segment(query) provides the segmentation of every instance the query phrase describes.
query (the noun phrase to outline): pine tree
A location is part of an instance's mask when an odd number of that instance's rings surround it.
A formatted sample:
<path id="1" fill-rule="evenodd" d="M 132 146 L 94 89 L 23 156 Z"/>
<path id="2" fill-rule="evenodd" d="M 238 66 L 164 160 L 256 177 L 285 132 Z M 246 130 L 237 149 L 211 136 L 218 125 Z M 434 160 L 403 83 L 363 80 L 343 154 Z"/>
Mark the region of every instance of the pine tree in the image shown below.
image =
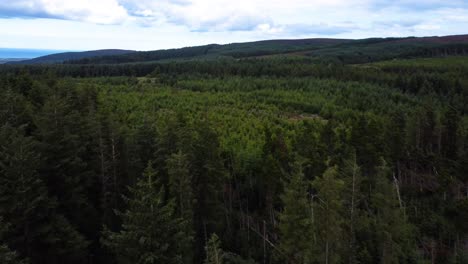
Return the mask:
<path id="1" fill-rule="evenodd" d="M 179 216 L 183 218 L 187 221 L 192 222 L 193 214 L 193 200 L 192 181 L 189 169 L 189 164 L 186 155 L 179 151 L 178 153 L 171 155 L 167 162 L 167 166 L 169 178 L 169 187 L 170 195 L 175 198 L 177 205 L 177 209 Z"/>
<path id="2" fill-rule="evenodd" d="M 2 95 L 0 98 L 0 124 L 5 124 L 7 123 L 13 126 L 17 126 L 25 124 L 30 122 L 30 118 L 29 114 L 31 110 L 31 107 L 29 103 L 22 95 L 16 93 L 10 89 L 2 90 Z"/>
<path id="3" fill-rule="evenodd" d="M 192 179 L 195 203 L 194 210 L 194 223 L 196 230 L 196 235 L 197 241 L 195 242 L 198 247 L 195 253 L 195 257 L 196 261 L 202 261 L 203 251 L 207 235 L 223 229 L 225 222 L 224 210 L 222 200 L 223 182 L 224 184 L 227 175 L 224 166 L 223 160 L 221 154 L 221 149 L 217 134 L 209 124 L 208 120 L 203 120 L 195 126 L 197 136 L 194 145 L 194 149 L 193 160 L 191 164 L 193 175 Z"/>
<path id="4" fill-rule="evenodd" d="M 317 192 L 317 198 L 315 199 L 314 210 L 314 224 L 318 240 L 318 244 L 321 254 L 319 258 L 319 262 L 326 263 L 339 263 L 340 261 L 341 244 L 342 236 L 342 225 L 344 220 L 341 215 L 341 211 L 343 207 L 343 203 L 341 195 L 344 186 L 344 182 L 338 178 L 338 169 L 336 166 L 327 169 L 322 176 L 315 179 L 312 183 L 312 185 Z"/>
<path id="5" fill-rule="evenodd" d="M 213 233 L 210 238 L 205 247 L 206 258 L 205 259 L 204 264 L 223 264 L 224 254 L 223 250 L 221 248 L 221 243 L 219 240 L 218 236 L 214 233 Z"/>
<path id="6" fill-rule="evenodd" d="M 5 125 L 0 130 L 0 181 L 0 213 L 8 223 L 16 223 L 11 229 L 9 237 L 10 245 L 23 255 L 29 258 L 35 263 L 54 263 L 61 262 L 74 263 L 83 261 L 88 244 L 80 234 L 70 224 L 63 216 L 56 214 L 57 203 L 53 199 L 49 198 L 47 190 L 39 176 L 38 171 L 40 164 L 40 156 L 36 153 L 37 143 L 32 138 L 24 136 L 24 131 Z"/>
<path id="7" fill-rule="evenodd" d="M 396 111 L 398 112 L 393 113 L 390 119 L 390 121 L 386 130 L 386 138 L 388 153 L 392 159 L 393 163 L 397 163 L 404 157 L 405 147 L 406 146 L 405 137 L 406 117 L 404 113 L 400 111 Z"/>
<path id="8" fill-rule="evenodd" d="M 360 168 L 356 162 L 356 157 L 354 152 L 350 159 L 345 160 L 343 169 L 341 173 L 345 183 L 345 188 L 343 188 L 343 214 L 346 220 L 343 226 L 344 239 L 345 241 L 343 251 L 346 255 L 346 259 L 347 263 L 357 263 L 356 256 L 357 258 L 358 247 L 357 234 L 360 223 L 359 221 L 362 213 L 360 206 L 364 198 L 361 191 L 362 177 Z"/>
<path id="9" fill-rule="evenodd" d="M 192 178 L 189 169 L 189 164 L 186 155 L 179 151 L 177 154 L 172 154 L 167 161 L 167 165 L 169 180 L 169 186 L 170 196 L 176 201 L 176 215 L 184 220 L 185 225 L 184 232 L 187 237 L 192 237 L 194 232 L 193 229 L 193 203 Z M 193 263 L 192 242 L 191 240 L 187 240 L 185 245 L 180 244 L 183 249 L 184 253 L 183 255 L 186 263 Z"/>
<path id="10" fill-rule="evenodd" d="M 371 230 L 373 230 L 377 244 L 377 251 L 374 255 L 379 257 L 378 262 L 383 264 L 390 263 L 414 263 L 414 252 L 415 246 L 411 236 L 412 232 L 412 227 L 408 222 L 407 218 L 403 210 L 400 206 L 394 184 L 389 179 L 391 171 L 383 160 L 382 164 L 377 168 L 377 172 L 375 178 L 375 185 L 371 194 L 370 201 L 370 205 L 374 213 L 371 217 Z"/>
<path id="11" fill-rule="evenodd" d="M 460 117 L 457 111 L 451 106 L 446 112 L 443 119 L 444 121 L 444 128 L 442 136 L 442 147 L 441 145 L 442 152 L 447 159 L 456 160 L 458 153 L 458 146 L 457 142 L 459 129 L 460 125 Z"/>
<path id="12" fill-rule="evenodd" d="M 46 97 L 42 106 L 33 117 L 34 123 L 37 128 L 34 132 L 35 137 L 39 142 L 40 152 L 47 166 L 43 166 L 40 171 L 41 175 L 45 175 L 44 181 L 51 196 L 57 199 L 58 203 L 57 210 L 82 231 L 92 235 L 96 230 L 87 230 L 89 226 L 94 226 L 93 221 L 97 219 L 93 217 L 84 218 L 81 214 L 85 213 L 89 216 L 97 214 L 96 209 L 92 207 L 86 192 L 92 188 L 91 184 L 97 181 L 98 177 L 90 167 L 87 160 L 90 155 L 88 151 L 89 143 L 86 132 L 87 126 L 87 121 L 79 111 L 81 106 L 75 97 L 79 97 L 73 89 L 68 90 L 61 88 L 50 88 L 51 95 Z"/>
<path id="13" fill-rule="evenodd" d="M 284 261 L 288 263 L 311 263 L 313 256 L 312 248 L 313 240 L 313 224 L 310 204 L 307 191 L 308 185 L 305 179 L 300 165 L 296 164 L 292 175 L 286 184 L 284 193 L 281 197 L 284 208 L 279 217 L 280 221 L 279 227 L 280 237 L 280 243 L 279 247 L 282 253 L 279 258 L 286 258 Z"/>
<path id="14" fill-rule="evenodd" d="M 25 260 L 21 259 L 15 251 L 11 250 L 7 244 L 3 242 L 5 239 L 4 237 L 7 230 L 9 226 L 4 222 L 2 218 L 0 218 L 0 263 L 5 264 L 24 264 L 29 263 Z"/>
<path id="15" fill-rule="evenodd" d="M 137 183 L 136 187 L 130 189 L 130 197 L 124 197 L 127 207 L 127 211 L 116 213 L 121 217 L 122 225 L 122 230 L 115 232 L 105 229 L 102 240 L 103 244 L 107 247 L 115 254 L 118 263 L 125 264 L 156 264 L 161 263 L 174 264 L 182 263 L 183 250 L 180 245 L 184 243 L 188 239 L 184 233 L 184 221 L 175 215 L 175 205 L 173 201 L 164 201 L 165 192 L 163 187 L 158 187 L 159 183 L 155 177 L 155 172 L 150 162 L 145 170 L 143 178 Z"/>

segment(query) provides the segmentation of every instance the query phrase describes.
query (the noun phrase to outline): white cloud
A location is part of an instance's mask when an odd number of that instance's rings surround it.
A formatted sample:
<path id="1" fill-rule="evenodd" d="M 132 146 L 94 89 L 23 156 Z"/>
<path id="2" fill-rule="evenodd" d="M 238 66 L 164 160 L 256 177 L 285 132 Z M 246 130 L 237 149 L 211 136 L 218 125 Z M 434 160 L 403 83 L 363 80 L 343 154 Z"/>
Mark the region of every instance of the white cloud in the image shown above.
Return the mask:
<path id="1" fill-rule="evenodd" d="M 127 11 L 117 0 L 13 0 L 0 0 L 0 10 L 3 14 L 3 16 L 20 17 L 54 18 L 69 20 L 82 21 L 99 24 L 115 24 L 122 23 L 129 18 Z"/>
<path id="2" fill-rule="evenodd" d="M 357 7 L 366 5 L 368 0 L 291 0 L 287 1 L 281 0 L 182 0 L 162 0 L 158 1 L 146 0 L 121 0 L 121 3 L 130 10 L 130 14 L 140 16 L 139 20 L 147 20 L 152 17 L 154 21 L 164 21 L 168 23 L 185 26 L 191 30 L 196 31 L 247 31 L 268 26 L 271 28 L 277 27 L 274 21 L 279 17 L 288 17 L 291 21 L 287 23 L 308 24 L 307 21 L 293 21 L 297 18 L 293 15 L 299 13 L 312 15 L 316 12 L 332 11 L 336 9 L 353 6 Z M 315 20 L 314 24 L 320 23 Z"/>
<path id="3" fill-rule="evenodd" d="M 85 22 L 99 24 L 125 24 L 132 23 L 146 27 L 159 27 L 167 25 L 173 25 L 182 26 L 193 32 L 255 31 L 267 34 L 293 33 L 298 34 L 322 33 L 326 35 L 346 32 L 357 29 L 361 23 L 374 17 L 370 24 L 383 20 L 390 20 L 391 15 L 398 17 L 402 12 L 410 15 L 418 10 L 423 13 L 428 10 L 459 7 L 463 7 L 467 5 L 465 0 L 444 1 L 440 0 L 397 0 L 393 1 L 385 0 L 13 0 L 0 0 L 0 17 L 18 17 L 51 18 Z M 354 26 L 343 25 L 343 18 L 355 21 Z"/>
<path id="4" fill-rule="evenodd" d="M 170 48 L 215 43 L 225 43 L 277 38 L 309 38 L 318 37 L 359 38 L 392 36 L 396 37 L 412 35 L 416 36 L 433 35 L 466 34 L 468 26 L 468 0 L 445 1 L 439 0 L 249 0 L 0 0 L 0 47 L 36 47 L 60 49 L 84 49 L 107 48 L 148 49 Z"/>

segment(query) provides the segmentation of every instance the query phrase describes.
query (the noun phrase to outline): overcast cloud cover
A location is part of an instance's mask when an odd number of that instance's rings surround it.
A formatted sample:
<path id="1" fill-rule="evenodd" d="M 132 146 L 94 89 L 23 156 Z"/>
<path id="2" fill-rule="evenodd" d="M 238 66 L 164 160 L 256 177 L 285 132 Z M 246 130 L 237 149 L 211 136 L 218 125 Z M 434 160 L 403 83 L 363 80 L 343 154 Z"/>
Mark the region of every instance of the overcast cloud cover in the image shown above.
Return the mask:
<path id="1" fill-rule="evenodd" d="M 349 38 L 447 35 L 468 33 L 468 0 L 397 0 L 393 1 L 387 0 L 0 0 L 0 47 L 82 50 L 108 48 L 116 48 L 148 50 L 215 43 L 225 43 L 280 38 L 311 38 L 316 37 Z"/>

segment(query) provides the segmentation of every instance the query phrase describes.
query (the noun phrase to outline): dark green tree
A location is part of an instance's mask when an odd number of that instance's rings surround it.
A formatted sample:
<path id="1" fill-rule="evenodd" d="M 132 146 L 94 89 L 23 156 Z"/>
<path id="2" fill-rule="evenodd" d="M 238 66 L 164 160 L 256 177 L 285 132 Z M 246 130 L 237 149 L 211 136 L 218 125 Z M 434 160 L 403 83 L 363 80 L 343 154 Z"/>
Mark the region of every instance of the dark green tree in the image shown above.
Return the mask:
<path id="1" fill-rule="evenodd" d="M 317 242 L 317 247 L 320 253 L 317 257 L 317 260 L 322 263 L 340 263 L 342 260 L 342 238 L 343 232 L 342 225 L 344 221 L 342 214 L 343 205 L 342 194 L 341 196 L 344 186 L 344 182 L 338 178 L 338 168 L 335 166 L 327 169 L 322 177 L 317 177 L 312 183 L 313 188 L 317 191 L 317 196 L 314 200 L 315 202 L 313 207 L 314 211 L 314 225 L 316 229 Z"/>
<path id="2" fill-rule="evenodd" d="M 194 222 L 197 241 L 198 249 L 195 253 L 195 259 L 201 261 L 207 235 L 223 228 L 225 221 L 224 209 L 222 201 L 223 187 L 227 174 L 224 165 L 217 133 L 213 130 L 208 120 L 203 120 L 195 125 L 197 137 L 194 143 L 194 152 L 191 164 L 193 175 L 192 181 L 193 187 L 195 204 L 194 209 Z"/>
<path id="3" fill-rule="evenodd" d="M 223 264 L 224 262 L 224 257 L 225 253 L 223 251 L 221 247 L 221 243 L 219 240 L 218 236 L 214 233 L 213 233 L 210 238 L 205 247 L 206 257 L 203 263 L 206 264 Z"/>
<path id="4" fill-rule="evenodd" d="M 282 254 L 277 257 L 287 263 L 311 263 L 314 258 L 313 246 L 315 245 L 313 233 L 313 220 L 311 212 L 311 204 L 308 193 L 308 184 L 303 175 L 301 165 L 297 163 L 294 165 L 293 172 L 285 186 L 285 190 L 281 197 L 283 205 L 283 210 L 279 217 L 280 221 L 279 226 L 280 241 L 279 248 Z"/>
<path id="5" fill-rule="evenodd" d="M 4 219 L 0 218 L 0 263 L 9 264 L 24 264 L 28 263 L 28 261 L 21 259 L 16 252 L 10 249 L 8 245 L 3 241 L 7 240 L 4 237 L 9 227 L 3 220 Z"/>
<path id="6" fill-rule="evenodd" d="M 189 169 L 189 164 L 186 155 L 179 151 L 178 153 L 172 154 L 167 161 L 167 165 L 169 180 L 169 188 L 170 196 L 176 201 L 176 215 L 184 220 L 185 227 L 184 232 L 187 237 L 192 237 L 194 232 L 193 229 L 193 218 L 194 214 L 193 209 L 193 203 L 194 203 L 192 187 L 192 178 Z M 180 245 L 183 248 L 185 263 L 189 263 L 193 262 L 193 255 L 192 240 L 186 240 L 187 244 L 183 245 L 181 240 Z"/>
<path id="7" fill-rule="evenodd" d="M 94 157 L 90 144 L 91 140 L 87 137 L 88 127 L 87 120 L 80 111 L 81 106 L 78 95 L 74 89 L 67 90 L 63 87 L 58 87 L 46 92 L 43 105 L 34 114 L 33 118 L 36 128 L 34 136 L 40 142 L 39 149 L 46 165 L 41 168 L 40 173 L 45 176 L 43 179 L 51 196 L 57 199 L 58 203 L 57 209 L 63 215 L 82 232 L 90 236 L 98 230 L 99 226 L 93 224 L 97 217 L 97 212 L 87 194 L 93 189 L 92 185 L 98 182 L 98 176 L 88 162 L 89 157 Z M 82 217 L 83 213 L 89 216 L 86 218 Z M 99 160 L 96 155 L 95 161 Z"/>
<path id="8" fill-rule="evenodd" d="M 345 257 L 347 263 L 357 263 L 358 247 L 357 234 L 359 231 L 361 225 L 360 218 L 363 213 L 361 208 L 364 198 L 364 196 L 361 190 L 363 179 L 360 168 L 357 163 L 355 154 L 353 153 L 350 158 L 344 161 L 344 165 L 342 171 L 340 172 L 345 184 L 342 195 L 343 199 L 343 215 L 345 218 L 343 225 L 344 242 L 343 246 L 343 250 Z"/>
<path id="9" fill-rule="evenodd" d="M 181 246 L 188 238 L 184 232 L 184 221 L 175 214 L 175 205 L 172 200 L 167 202 L 164 199 L 164 188 L 159 186 L 158 180 L 155 177 L 155 172 L 150 161 L 145 171 L 143 177 L 134 188 L 130 188 L 130 197 L 124 197 L 127 206 L 127 210 L 123 212 L 118 212 L 122 222 L 122 230 L 115 232 L 105 229 L 103 233 L 102 243 L 112 251 L 116 257 L 118 263 L 125 264 L 153 264 L 160 263 L 177 264 L 182 263 L 183 253 Z"/>
<path id="10" fill-rule="evenodd" d="M 56 214 L 57 203 L 53 199 L 49 198 L 47 190 L 38 173 L 41 161 L 37 149 L 37 143 L 30 137 L 26 137 L 21 129 L 15 129 L 6 125 L 0 128 L 0 215 L 10 223 L 16 223 L 11 228 L 8 238 L 11 246 L 23 256 L 28 257 L 34 263 L 80 263 L 86 256 L 86 248 L 88 244 L 84 239 L 63 216 Z"/>
<path id="11" fill-rule="evenodd" d="M 391 176 L 391 170 L 383 160 L 382 164 L 377 168 L 377 172 L 375 176 L 375 185 L 370 197 L 370 206 L 374 212 L 371 218 L 371 229 L 374 233 L 377 242 L 376 247 L 377 252 L 375 252 L 376 260 L 380 263 L 413 263 L 416 261 L 414 252 L 415 248 L 413 237 L 414 231 L 412 225 L 408 223 L 407 217 L 400 203 L 395 184 L 390 180 Z"/>

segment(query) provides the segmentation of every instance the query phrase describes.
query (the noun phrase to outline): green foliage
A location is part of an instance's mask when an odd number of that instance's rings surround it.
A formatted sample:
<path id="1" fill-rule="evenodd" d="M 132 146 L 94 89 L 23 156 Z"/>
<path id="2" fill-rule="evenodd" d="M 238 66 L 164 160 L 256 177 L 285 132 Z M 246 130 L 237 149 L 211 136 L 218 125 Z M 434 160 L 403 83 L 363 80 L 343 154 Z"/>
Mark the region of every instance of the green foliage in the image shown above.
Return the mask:
<path id="1" fill-rule="evenodd" d="M 193 226 L 193 216 L 194 218 L 193 205 L 194 201 L 192 187 L 192 179 L 189 170 L 189 164 L 186 155 L 185 155 L 180 152 L 171 155 L 167 162 L 169 181 L 170 196 L 175 198 L 177 215 L 184 220 L 185 230 L 185 236 L 192 237 L 194 233 Z M 183 251 L 183 258 L 185 259 L 184 263 L 189 263 L 193 262 L 192 243 L 191 239 L 184 241 L 180 241 L 179 244 Z"/>
<path id="2" fill-rule="evenodd" d="M 343 207 L 343 201 L 341 195 L 344 186 L 344 182 L 338 178 L 338 168 L 335 166 L 327 169 L 321 177 L 317 177 L 312 183 L 313 188 L 317 191 L 317 198 L 316 198 L 313 206 L 314 212 L 314 225 L 317 231 L 316 232 L 317 240 L 315 244 L 316 246 L 316 251 L 320 253 L 317 256 L 317 261 L 325 263 L 340 263 L 341 259 L 341 251 L 343 246 L 342 241 L 343 232 L 342 227 L 344 220 L 341 214 L 341 211 Z"/>
<path id="3" fill-rule="evenodd" d="M 10 264 L 24 264 L 28 263 L 27 261 L 19 258 L 17 253 L 16 252 L 11 250 L 7 244 L 2 241 L 5 241 L 5 233 L 8 231 L 9 227 L 0 217 L 0 261 L 1 263 Z"/>
<path id="4" fill-rule="evenodd" d="M 39 176 L 38 170 L 41 162 L 40 157 L 37 153 L 37 143 L 30 137 L 24 136 L 24 132 L 7 125 L 0 127 L 0 140 L 1 144 L 0 155 L 0 214 L 7 222 L 16 224 L 9 231 L 8 239 L 11 245 L 23 255 L 29 258 L 35 263 L 40 263 L 40 260 L 49 258 L 70 263 L 77 263 L 83 260 L 88 244 L 83 237 L 64 217 L 56 213 L 57 203 L 49 197 L 46 187 Z"/>
<path id="5" fill-rule="evenodd" d="M 206 255 L 205 261 L 202 263 L 207 264 L 223 264 L 224 262 L 224 256 L 225 254 L 221 248 L 221 244 L 218 237 L 215 233 L 213 233 L 210 238 L 205 247 Z"/>
<path id="6" fill-rule="evenodd" d="M 371 225 L 376 241 L 379 241 L 375 248 L 380 263 L 415 263 L 414 245 L 413 226 L 409 224 L 403 208 L 399 205 L 397 187 L 389 180 L 391 171 L 384 162 L 379 167 L 375 176 L 375 186 L 370 198 L 370 207 L 373 211 L 374 216 L 372 216 Z"/>
<path id="7" fill-rule="evenodd" d="M 345 219 L 342 226 L 343 230 L 343 259 L 350 263 L 358 263 L 359 247 L 358 234 L 360 228 L 365 228 L 360 221 L 360 219 L 364 213 L 362 206 L 365 201 L 365 197 L 362 191 L 363 179 L 361 170 L 357 163 L 355 154 L 353 153 L 349 159 L 344 161 L 343 168 L 340 172 L 342 178 L 345 184 L 342 195 L 343 199 L 343 211 L 342 213 Z"/>
<path id="8" fill-rule="evenodd" d="M 311 210 L 311 202 L 308 196 L 308 186 L 307 182 L 304 178 L 300 164 L 295 164 L 293 173 L 285 187 L 285 191 L 281 198 L 284 208 L 279 217 L 280 224 L 279 225 L 280 244 L 279 246 L 280 250 L 278 258 L 283 260 L 286 263 L 311 263 L 314 258 L 313 243 L 314 245 L 313 222 L 313 216 Z"/>
<path id="9" fill-rule="evenodd" d="M 23 264 L 28 262 L 19 259 L 16 253 L 10 250 L 6 245 L 2 244 L 0 246 L 0 259 L 1 263 L 8 264 Z"/>
<path id="10" fill-rule="evenodd" d="M 210 234 L 216 233 L 223 248 L 223 263 L 338 263 L 370 263 L 463 262 L 466 231 L 466 187 L 468 164 L 468 69 L 465 57 L 398 60 L 358 65 L 340 65 L 344 63 L 373 61 L 392 56 L 433 56 L 463 52 L 463 46 L 441 48 L 425 44 L 408 44 L 418 39 L 372 39 L 347 43 L 278 42 L 244 44 L 243 54 L 234 46 L 195 48 L 156 54 L 162 61 L 164 56 L 191 56 L 223 50 L 223 55 L 238 57 L 270 54 L 288 46 L 294 51 L 320 45 L 315 54 L 335 63 L 316 62 L 305 49 L 294 55 L 235 60 L 231 59 L 172 61 L 157 63 L 105 65 L 0 66 L 0 213 L 11 226 L 2 238 L 2 249 L 6 256 L 27 259 L 32 263 L 203 263 Z M 150 60 L 151 56 L 140 53 L 135 55 Z M 301 156 L 301 167 L 292 162 Z M 381 158 L 389 162 L 384 167 Z"/>
<path id="11" fill-rule="evenodd" d="M 181 263 L 183 254 L 181 246 L 186 240 L 191 238 L 184 235 L 184 223 L 182 219 L 175 216 L 175 206 L 173 200 L 165 201 L 165 197 L 164 188 L 159 187 L 158 181 L 151 163 L 149 163 L 145 171 L 142 179 L 138 181 L 136 187 L 130 189 L 130 197 L 124 197 L 127 207 L 126 211 L 118 213 L 122 222 L 122 230 L 115 232 L 105 229 L 103 233 L 104 238 L 101 242 L 116 255 L 118 263 L 126 264 L 127 263 L 149 264 L 153 263 Z"/>

